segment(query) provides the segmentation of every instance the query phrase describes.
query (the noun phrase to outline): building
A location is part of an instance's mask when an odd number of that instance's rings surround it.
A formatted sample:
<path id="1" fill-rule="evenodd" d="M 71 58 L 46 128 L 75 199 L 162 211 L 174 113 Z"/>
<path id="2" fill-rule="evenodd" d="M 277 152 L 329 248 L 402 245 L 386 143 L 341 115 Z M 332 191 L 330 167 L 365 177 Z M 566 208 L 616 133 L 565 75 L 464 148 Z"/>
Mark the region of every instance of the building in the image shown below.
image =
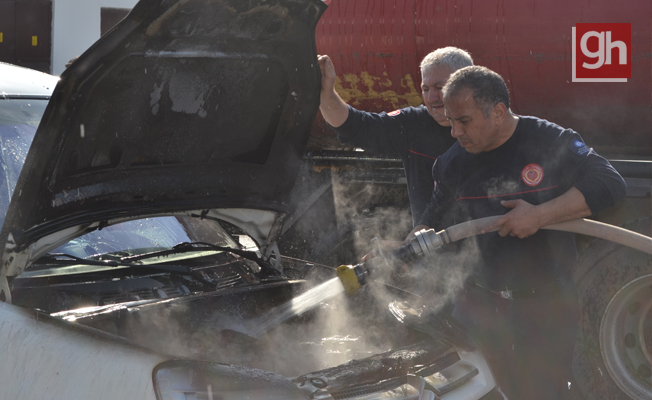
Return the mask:
<path id="1" fill-rule="evenodd" d="M 0 61 L 19 65 L 58 75 L 64 70 L 67 62 L 82 53 L 125 16 L 138 0 L 0 0 Z"/>

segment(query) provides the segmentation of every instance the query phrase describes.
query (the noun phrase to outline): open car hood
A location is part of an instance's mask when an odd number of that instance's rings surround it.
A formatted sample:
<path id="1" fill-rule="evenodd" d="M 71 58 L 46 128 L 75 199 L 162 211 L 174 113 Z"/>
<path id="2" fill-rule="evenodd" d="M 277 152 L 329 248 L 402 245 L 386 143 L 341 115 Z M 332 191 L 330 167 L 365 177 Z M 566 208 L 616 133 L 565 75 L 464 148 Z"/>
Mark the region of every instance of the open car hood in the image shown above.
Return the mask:
<path id="1" fill-rule="evenodd" d="M 0 236 L 3 259 L 2 275 L 18 275 L 29 260 L 65 240 L 118 219 L 192 212 L 214 213 L 218 209 L 249 209 L 265 211 L 264 222 L 271 227 L 287 210 L 291 190 L 319 102 L 320 75 L 313 30 L 326 5 L 316 0 L 141 0 L 127 17 L 89 49 L 63 73 L 39 127 L 19 179 Z M 271 235 L 271 228 L 260 236 Z"/>

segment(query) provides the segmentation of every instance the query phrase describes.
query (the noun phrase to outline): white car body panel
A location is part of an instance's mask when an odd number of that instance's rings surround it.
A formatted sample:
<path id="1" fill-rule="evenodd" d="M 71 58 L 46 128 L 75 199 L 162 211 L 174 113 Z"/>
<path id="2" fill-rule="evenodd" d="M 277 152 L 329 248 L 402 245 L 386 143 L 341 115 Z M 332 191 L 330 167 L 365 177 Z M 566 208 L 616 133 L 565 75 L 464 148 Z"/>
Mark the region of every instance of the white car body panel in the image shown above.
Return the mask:
<path id="1" fill-rule="evenodd" d="M 479 374 L 472 378 L 470 381 L 454 390 L 441 396 L 441 400 L 455 400 L 476 399 L 486 395 L 496 386 L 496 384 L 486 360 L 480 355 L 478 351 L 468 351 L 458 350 L 459 358 L 478 368 Z"/>
<path id="2" fill-rule="evenodd" d="M 5 303 L 0 303 L 0 356 L 3 361 L 0 366 L 1 399 L 132 399 L 155 400 L 152 373 L 156 365 L 168 358 L 116 340 L 111 340 L 110 335 L 64 321 L 39 320 L 38 315 L 28 310 Z"/>

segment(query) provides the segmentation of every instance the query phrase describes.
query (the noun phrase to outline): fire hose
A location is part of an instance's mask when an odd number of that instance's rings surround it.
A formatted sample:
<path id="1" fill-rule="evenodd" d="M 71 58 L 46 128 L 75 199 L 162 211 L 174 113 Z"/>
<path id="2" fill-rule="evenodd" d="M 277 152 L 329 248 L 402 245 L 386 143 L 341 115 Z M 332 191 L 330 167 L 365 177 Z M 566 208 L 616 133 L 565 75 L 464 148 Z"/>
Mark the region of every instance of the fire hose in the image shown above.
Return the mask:
<path id="1" fill-rule="evenodd" d="M 394 249 L 387 255 L 383 252 L 378 240 L 374 239 L 376 246 L 376 257 L 356 265 L 342 265 L 337 268 L 337 274 L 349 296 L 355 295 L 362 285 L 367 283 L 370 275 L 377 269 L 387 269 L 391 263 L 409 263 L 423 257 L 433 257 L 440 247 L 463 239 L 481 234 L 481 229 L 495 221 L 502 216 L 492 216 L 469 221 L 459 224 L 437 232 L 433 229 L 421 230 L 415 233 L 415 237 L 406 244 Z M 595 221 L 584 219 L 577 219 L 543 227 L 540 229 L 570 232 L 600 238 L 639 250 L 652 255 L 652 238 L 626 229 Z M 490 232 L 498 231 L 501 227 L 497 227 Z"/>

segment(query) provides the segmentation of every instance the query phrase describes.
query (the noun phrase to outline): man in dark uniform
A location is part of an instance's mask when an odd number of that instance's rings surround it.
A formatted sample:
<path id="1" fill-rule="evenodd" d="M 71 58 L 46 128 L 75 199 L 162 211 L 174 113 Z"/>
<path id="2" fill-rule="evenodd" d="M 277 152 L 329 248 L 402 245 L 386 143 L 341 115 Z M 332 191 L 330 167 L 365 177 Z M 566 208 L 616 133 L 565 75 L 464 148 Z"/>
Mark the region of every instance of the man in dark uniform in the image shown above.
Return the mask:
<path id="1" fill-rule="evenodd" d="M 468 53 L 458 48 L 448 47 L 434 51 L 426 56 L 420 66 L 422 77 L 422 90 L 424 105 L 417 107 L 408 107 L 388 113 L 383 112 L 379 114 L 360 111 L 347 105 L 335 91 L 336 74 L 332 62 L 328 56 L 318 56 L 322 75 L 322 82 L 320 110 L 326 121 L 336 132 L 340 141 L 349 145 L 362 148 L 377 154 L 398 154 L 402 158 L 407 180 L 413 222 L 418 221 L 429 201 L 433 189 L 432 166 L 437 157 L 445 152 L 456 140 L 450 136 L 450 125 L 444 114 L 441 90 L 451 73 L 460 68 L 473 65 L 472 59 Z"/>
<path id="2" fill-rule="evenodd" d="M 452 124 L 452 134 L 458 141 L 432 166 L 435 185 L 431 201 L 416 230 L 431 227 L 437 230 L 469 220 L 496 215 L 504 215 L 482 231 L 489 232 L 466 241 L 465 250 L 474 242 L 478 253 L 471 261 L 473 269 L 454 305 L 454 315 L 470 330 L 489 362 L 500 386 L 509 399 L 561 399 L 566 395 L 578 316 L 577 296 L 570 274 L 570 268 L 577 256 L 573 234 L 539 229 L 544 226 L 592 215 L 619 202 L 625 195 L 625 182 L 611 165 L 586 145 L 576 132 L 538 118 L 513 115 L 509 108 L 509 95 L 502 77 L 486 68 L 474 66 L 459 70 L 452 75 L 443 89 L 446 115 Z"/>

